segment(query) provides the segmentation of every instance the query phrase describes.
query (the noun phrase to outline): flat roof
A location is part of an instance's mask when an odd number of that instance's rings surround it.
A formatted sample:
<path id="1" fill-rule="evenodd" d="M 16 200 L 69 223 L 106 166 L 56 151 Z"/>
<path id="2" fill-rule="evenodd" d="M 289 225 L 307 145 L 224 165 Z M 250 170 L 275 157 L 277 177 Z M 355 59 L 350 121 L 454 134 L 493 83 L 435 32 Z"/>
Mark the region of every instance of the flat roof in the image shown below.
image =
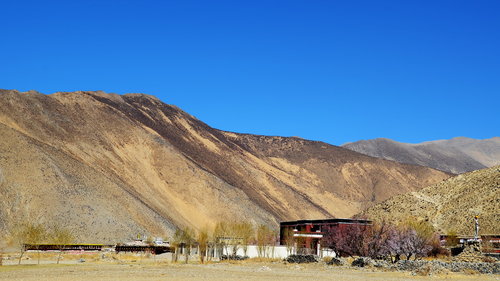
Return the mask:
<path id="1" fill-rule="evenodd" d="M 334 223 L 356 223 L 367 224 L 371 224 L 372 222 L 371 220 L 361 219 L 346 219 L 336 218 L 334 219 L 329 219 L 309 220 L 304 220 L 290 221 L 280 222 L 280 225 L 284 226 L 288 225 L 305 224 L 324 224 L 329 223 L 327 224 Z"/>

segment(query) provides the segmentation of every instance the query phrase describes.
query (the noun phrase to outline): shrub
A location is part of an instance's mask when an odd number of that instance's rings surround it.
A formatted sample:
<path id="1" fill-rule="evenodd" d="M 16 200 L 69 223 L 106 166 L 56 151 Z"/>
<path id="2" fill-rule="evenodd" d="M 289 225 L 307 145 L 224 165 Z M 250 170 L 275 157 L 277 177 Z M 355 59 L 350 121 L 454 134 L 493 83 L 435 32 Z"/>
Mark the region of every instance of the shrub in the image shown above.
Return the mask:
<path id="1" fill-rule="evenodd" d="M 371 259 L 366 257 L 358 257 L 360 258 L 356 258 L 351 264 L 353 266 L 359 267 L 363 267 L 368 266 L 373 264 L 371 263 L 373 263 Z"/>
<path id="2" fill-rule="evenodd" d="M 293 263 L 308 263 L 319 262 L 319 257 L 318 257 L 314 255 L 289 255 L 285 260 L 286 262 Z"/>
<path id="3" fill-rule="evenodd" d="M 331 258 L 330 260 L 325 263 L 328 265 L 333 265 L 340 266 L 344 265 L 344 262 L 340 259 L 335 258 Z"/>
<path id="4" fill-rule="evenodd" d="M 245 260 L 249 258 L 248 256 L 232 255 L 222 255 L 221 258 L 221 260 Z"/>
<path id="5" fill-rule="evenodd" d="M 457 235 L 457 232 L 453 230 L 449 230 L 447 234 L 446 243 L 445 245 L 449 247 L 453 247 L 458 245 L 459 241 L 459 239 Z"/>

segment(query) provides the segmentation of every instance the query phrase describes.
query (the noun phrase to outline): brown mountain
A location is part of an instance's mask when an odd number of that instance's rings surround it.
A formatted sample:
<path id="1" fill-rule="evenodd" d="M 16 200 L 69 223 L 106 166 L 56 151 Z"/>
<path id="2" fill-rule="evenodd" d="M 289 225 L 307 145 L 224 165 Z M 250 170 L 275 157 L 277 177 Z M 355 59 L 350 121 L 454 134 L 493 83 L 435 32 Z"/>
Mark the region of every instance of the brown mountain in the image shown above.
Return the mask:
<path id="1" fill-rule="evenodd" d="M 383 138 L 359 141 L 342 145 L 342 147 L 371 156 L 396 161 L 402 163 L 412 164 L 425 166 L 440 170 L 457 174 L 485 168 L 500 164 L 500 137 L 496 137 L 482 140 L 461 137 L 451 139 L 425 142 L 417 144 L 402 143 Z"/>
<path id="2" fill-rule="evenodd" d="M 417 191 L 393 197 L 364 211 L 363 215 L 376 220 L 386 220 L 397 223 L 409 218 L 424 219 L 429 220 L 441 234 L 452 230 L 464 235 L 473 235 L 474 223 L 473 216 L 480 215 L 480 234 L 500 234 L 500 217 L 498 213 L 500 209 L 500 165 L 495 167 L 479 170 L 456 176 L 444 181 Z"/>
<path id="3" fill-rule="evenodd" d="M 348 217 L 393 195 L 413 191 L 448 178 L 449 174 L 421 166 L 407 165 L 371 157 L 324 143 L 295 138 L 273 137 L 238 134 L 216 130 L 174 106 L 166 104 L 154 97 L 142 94 L 117 95 L 100 92 L 79 92 L 45 95 L 32 91 L 22 93 L 14 90 L 1 90 L 0 96 L 0 229 L 5 232 L 20 221 L 29 220 L 62 224 L 76 230 L 81 241 L 94 242 L 127 240 L 139 233 L 163 235 L 178 227 L 187 226 L 198 228 L 212 225 L 219 220 L 244 220 L 276 226 L 279 220 L 306 219 L 330 217 Z"/>

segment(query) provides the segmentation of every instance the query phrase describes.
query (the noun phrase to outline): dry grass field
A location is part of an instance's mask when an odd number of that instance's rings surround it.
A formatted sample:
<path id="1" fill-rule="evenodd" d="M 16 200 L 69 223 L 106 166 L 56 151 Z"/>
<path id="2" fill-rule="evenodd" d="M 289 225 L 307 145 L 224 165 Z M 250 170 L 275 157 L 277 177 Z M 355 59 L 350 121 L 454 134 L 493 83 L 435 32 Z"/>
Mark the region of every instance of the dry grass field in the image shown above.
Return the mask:
<path id="1" fill-rule="evenodd" d="M 135 255 L 110 255 L 103 258 L 102 254 L 65 256 L 61 264 L 57 265 L 53 256 L 48 255 L 42 256 L 41 264 L 37 265 L 36 253 L 30 253 L 30 260 L 24 260 L 20 266 L 14 259 L 4 262 L 4 266 L 0 266 L 0 280 L 24 280 L 28 281 L 69 280 L 157 280 L 271 280 L 275 281 L 286 280 L 410 280 L 500 280 L 500 276 L 476 274 L 465 274 L 449 273 L 427 276 L 415 276 L 408 272 L 385 272 L 364 268 L 358 269 L 329 266 L 323 263 L 313 264 L 286 264 L 280 261 L 267 261 L 255 260 L 232 262 L 215 262 L 203 264 L 193 261 L 188 264 L 180 263 L 172 263 L 167 257 L 154 259 Z M 79 262 L 82 257 L 86 262 Z"/>

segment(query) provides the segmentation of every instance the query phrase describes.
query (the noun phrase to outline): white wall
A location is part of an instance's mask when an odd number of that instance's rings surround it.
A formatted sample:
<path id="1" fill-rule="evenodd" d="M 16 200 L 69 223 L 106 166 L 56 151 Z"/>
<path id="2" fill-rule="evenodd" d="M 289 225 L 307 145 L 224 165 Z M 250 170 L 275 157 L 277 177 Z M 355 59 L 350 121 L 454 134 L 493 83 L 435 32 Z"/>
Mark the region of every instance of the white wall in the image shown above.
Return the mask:
<path id="1" fill-rule="evenodd" d="M 268 246 L 263 249 L 262 257 L 271 258 L 276 258 L 283 259 L 287 257 L 292 254 L 297 253 L 293 247 L 287 249 L 287 246 Z M 258 246 L 254 245 L 248 245 L 246 255 L 251 258 L 259 257 L 259 250 Z M 327 257 L 337 257 L 334 251 L 330 249 L 322 249 L 320 253 L 320 258 Z M 237 255 L 241 256 L 245 256 L 245 253 L 243 247 L 239 246 L 237 250 Z M 232 254 L 233 249 L 230 245 L 228 248 L 229 254 Z M 227 255 L 225 247 L 223 250 L 223 254 Z"/>
<path id="2" fill-rule="evenodd" d="M 327 257 L 336 257 L 336 253 L 331 249 L 325 248 L 321 250 L 321 256 L 322 258 Z"/>

